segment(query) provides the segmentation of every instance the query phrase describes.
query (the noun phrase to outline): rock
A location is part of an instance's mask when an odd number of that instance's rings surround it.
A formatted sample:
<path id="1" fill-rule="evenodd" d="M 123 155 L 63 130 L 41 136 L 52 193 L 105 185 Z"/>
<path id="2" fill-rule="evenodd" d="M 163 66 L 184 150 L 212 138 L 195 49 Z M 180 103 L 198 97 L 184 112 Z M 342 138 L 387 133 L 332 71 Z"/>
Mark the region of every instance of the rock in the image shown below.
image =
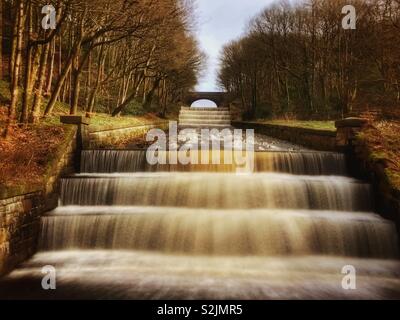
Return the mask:
<path id="1" fill-rule="evenodd" d="M 358 118 L 347 118 L 345 119 L 336 121 L 335 124 L 336 128 L 350 127 L 351 128 L 358 127 L 362 127 L 370 122 L 366 119 Z"/>

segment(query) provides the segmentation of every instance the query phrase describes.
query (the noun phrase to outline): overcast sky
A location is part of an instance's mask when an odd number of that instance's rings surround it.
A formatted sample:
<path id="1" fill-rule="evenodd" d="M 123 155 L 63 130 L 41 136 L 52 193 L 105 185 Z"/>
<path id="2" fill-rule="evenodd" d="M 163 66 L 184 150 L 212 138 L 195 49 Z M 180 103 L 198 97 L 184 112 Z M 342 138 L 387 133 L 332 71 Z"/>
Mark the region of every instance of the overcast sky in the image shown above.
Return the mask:
<path id="1" fill-rule="evenodd" d="M 199 91 L 219 91 L 216 81 L 216 77 L 218 69 L 219 54 L 224 44 L 239 37 L 244 32 L 249 21 L 266 6 L 273 2 L 272 0 L 197 0 L 197 9 L 198 29 L 197 34 L 202 50 L 208 55 L 207 68 L 203 77 L 199 82 L 197 89 Z"/>

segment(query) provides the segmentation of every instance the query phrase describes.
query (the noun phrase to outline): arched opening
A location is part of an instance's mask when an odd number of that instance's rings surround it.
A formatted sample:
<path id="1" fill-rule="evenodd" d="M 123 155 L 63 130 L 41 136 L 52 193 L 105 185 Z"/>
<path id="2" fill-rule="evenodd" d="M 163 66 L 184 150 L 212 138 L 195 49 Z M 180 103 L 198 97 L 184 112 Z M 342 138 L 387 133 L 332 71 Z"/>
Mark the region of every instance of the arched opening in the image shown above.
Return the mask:
<path id="1" fill-rule="evenodd" d="M 206 99 L 201 99 L 192 103 L 191 108 L 218 108 L 217 104 L 214 102 L 210 100 Z"/>

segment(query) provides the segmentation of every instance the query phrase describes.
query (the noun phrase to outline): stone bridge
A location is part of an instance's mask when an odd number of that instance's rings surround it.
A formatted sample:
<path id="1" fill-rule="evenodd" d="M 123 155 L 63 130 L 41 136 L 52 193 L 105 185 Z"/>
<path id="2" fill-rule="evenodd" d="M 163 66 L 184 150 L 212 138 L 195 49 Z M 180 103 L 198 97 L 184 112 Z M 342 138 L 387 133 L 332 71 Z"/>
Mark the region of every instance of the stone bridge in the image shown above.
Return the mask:
<path id="1" fill-rule="evenodd" d="M 190 92 L 186 97 L 184 101 L 184 103 L 190 106 L 195 102 L 199 100 L 204 100 L 202 99 L 210 100 L 216 103 L 216 105 L 220 108 L 226 106 L 228 103 L 227 99 L 229 95 L 225 92 Z"/>

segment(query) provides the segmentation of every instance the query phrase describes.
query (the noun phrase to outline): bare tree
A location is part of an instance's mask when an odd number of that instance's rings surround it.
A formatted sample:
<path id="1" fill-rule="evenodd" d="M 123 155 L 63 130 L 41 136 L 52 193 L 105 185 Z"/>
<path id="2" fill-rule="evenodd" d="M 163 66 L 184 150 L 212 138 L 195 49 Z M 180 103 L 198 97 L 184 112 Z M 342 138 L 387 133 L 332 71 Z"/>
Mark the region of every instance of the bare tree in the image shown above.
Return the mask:
<path id="1" fill-rule="evenodd" d="M 52 3 L 56 9 L 56 29 L 44 30 L 41 25 L 42 7 L 48 3 L 44 0 L 16 0 L 8 2 L 12 8 L 10 18 L 13 23 L 13 32 L 9 45 L 11 49 L 10 58 L 10 79 L 11 101 L 9 108 L 9 127 L 19 119 L 20 123 L 35 123 L 52 114 L 58 101 L 70 103 L 70 114 L 81 112 L 94 112 L 100 109 L 118 115 L 124 112 L 134 100 L 150 111 L 154 102 L 158 102 L 159 114 L 166 114 L 169 104 L 195 85 L 203 57 L 199 50 L 192 33 L 192 10 L 188 2 L 177 0 L 137 0 L 133 1 L 117 0 L 113 1 L 105 0 L 57 0 Z M 43 111 L 41 107 L 46 103 Z"/>
<path id="2" fill-rule="evenodd" d="M 388 110 L 399 105 L 399 81 L 400 49 L 396 24 L 399 20 L 399 4 L 397 0 L 365 1 L 352 1 L 357 9 L 357 30 L 344 30 L 341 25 L 342 16 L 341 11 L 346 2 L 341 0 L 309 0 L 291 7 L 284 2 L 267 8 L 254 18 L 246 35 L 225 47 L 221 58 L 220 85 L 241 101 L 244 117 L 290 116 L 327 119 L 341 117 L 368 109 L 372 105 Z"/>

